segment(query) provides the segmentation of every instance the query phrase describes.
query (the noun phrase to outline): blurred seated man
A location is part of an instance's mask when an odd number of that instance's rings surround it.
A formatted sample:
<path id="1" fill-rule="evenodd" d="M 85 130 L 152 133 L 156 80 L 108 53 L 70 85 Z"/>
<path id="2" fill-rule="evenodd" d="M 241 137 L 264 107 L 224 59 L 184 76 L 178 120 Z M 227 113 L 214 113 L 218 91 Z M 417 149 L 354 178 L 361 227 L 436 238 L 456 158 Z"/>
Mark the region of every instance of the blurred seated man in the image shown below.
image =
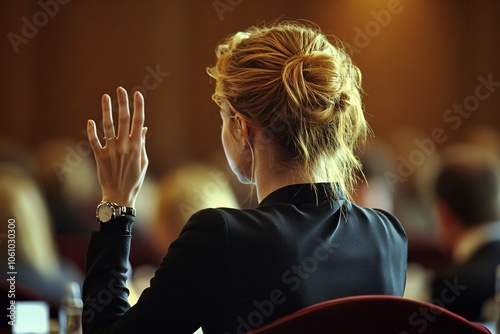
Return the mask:
<path id="1" fill-rule="evenodd" d="M 453 256 L 453 264 L 449 267 L 437 271 L 432 283 L 432 301 L 472 321 L 485 321 L 482 311 L 487 301 L 494 296 L 495 268 L 500 262 L 500 258 L 499 185 L 498 164 L 494 157 L 489 155 L 477 148 L 462 146 L 450 148 L 443 156 L 443 164 L 435 183 L 435 188 L 440 231 L 444 245 L 450 248 Z"/>

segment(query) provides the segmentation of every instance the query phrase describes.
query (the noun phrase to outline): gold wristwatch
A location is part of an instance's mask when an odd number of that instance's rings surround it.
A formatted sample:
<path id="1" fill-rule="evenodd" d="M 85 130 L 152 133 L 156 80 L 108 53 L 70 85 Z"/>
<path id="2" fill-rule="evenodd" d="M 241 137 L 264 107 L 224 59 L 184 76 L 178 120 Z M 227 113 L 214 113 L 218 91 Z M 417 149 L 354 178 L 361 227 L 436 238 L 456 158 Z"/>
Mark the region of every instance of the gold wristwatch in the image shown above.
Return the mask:
<path id="1" fill-rule="evenodd" d="M 135 208 L 131 207 L 121 206 L 113 202 L 101 201 L 97 207 L 96 212 L 96 216 L 97 220 L 101 223 L 107 223 L 111 221 L 120 216 L 129 215 L 135 217 L 136 213 Z"/>

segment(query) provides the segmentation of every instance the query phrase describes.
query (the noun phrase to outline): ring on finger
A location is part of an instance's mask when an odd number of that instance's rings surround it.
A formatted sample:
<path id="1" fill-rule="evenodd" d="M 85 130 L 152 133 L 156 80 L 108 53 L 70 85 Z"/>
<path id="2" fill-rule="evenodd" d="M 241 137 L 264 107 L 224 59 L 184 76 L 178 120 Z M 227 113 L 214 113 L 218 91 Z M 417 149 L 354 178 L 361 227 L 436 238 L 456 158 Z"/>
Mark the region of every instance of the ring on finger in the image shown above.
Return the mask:
<path id="1" fill-rule="evenodd" d="M 109 137 L 105 136 L 102 138 L 106 141 L 112 141 L 116 139 L 118 137 L 114 136 Z"/>

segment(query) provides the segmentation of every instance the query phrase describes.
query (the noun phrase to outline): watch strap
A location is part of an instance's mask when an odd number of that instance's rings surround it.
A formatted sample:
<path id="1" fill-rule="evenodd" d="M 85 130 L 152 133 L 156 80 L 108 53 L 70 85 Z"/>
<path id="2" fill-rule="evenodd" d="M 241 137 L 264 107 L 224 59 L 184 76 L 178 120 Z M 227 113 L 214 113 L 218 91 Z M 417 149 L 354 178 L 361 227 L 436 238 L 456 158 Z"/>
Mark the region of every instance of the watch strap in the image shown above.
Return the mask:
<path id="1" fill-rule="evenodd" d="M 120 206 L 117 205 L 119 213 L 117 216 L 121 216 L 125 215 L 135 217 L 136 215 L 136 209 L 132 207 Z"/>

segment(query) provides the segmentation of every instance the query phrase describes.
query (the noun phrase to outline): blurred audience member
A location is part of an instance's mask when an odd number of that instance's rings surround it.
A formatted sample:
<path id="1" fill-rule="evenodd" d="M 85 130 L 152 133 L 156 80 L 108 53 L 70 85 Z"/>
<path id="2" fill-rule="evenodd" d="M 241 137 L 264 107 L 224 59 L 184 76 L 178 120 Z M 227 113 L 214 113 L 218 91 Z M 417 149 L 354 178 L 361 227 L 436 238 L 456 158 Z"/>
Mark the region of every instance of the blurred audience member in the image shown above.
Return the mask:
<path id="1" fill-rule="evenodd" d="M 433 173 L 436 166 L 437 150 L 436 144 L 429 138 L 429 134 L 416 127 L 400 127 L 392 131 L 389 141 L 390 147 L 394 150 L 395 164 L 391 173 L 386 174 L 386 180 L 394 192 L 394 213 L 400 220 L 408 236 L 409 242 L 416 241 L 420 242 L 423 240 L 432 244 L 437 240 L 437 233 L 435 229 L 434 219 L 430 213 L 431 211 L 425 200 L 425 194 L 422 193 L 422 179 L 426 179 L 428 174 Z"/>
<path id="2" fill-rule="evenodd" d="M 156 191 L 156 198 L 155 208 L 151 223 L 143 227 L 143 232 L 151 242 L 153 250 L 148 252 L 150 257 L 155 255 L 155 259 L 151 259 L 144 265 L 135 267 L 133 277 L 135 289 L 140 292 L 149 285 L 150 279 L 154 276 L 154 272 L 166 253 L 171 242 L 177 239 L 184 225 L 190 216 L 201 209 L 219 207 L 239 208 L 238 203 L 229 179 L 229 174 L 211 165 L 198 163 L 191 163 L 165 174 L 158 183 Z"/>
<path id="3" fill-rule="evenodd" d="M 442 242 L 445 246 L 449 247 L 453 256 L 453 265 L 439 270 L 434 277 L 432 284 L 432 300 L 438 304 L 473 321 L 485 321 L 482 310 L 489 298 L 494 296 L 495 268 L 500 262 L 500 237 L 499 196 L 500 192 L 499 167 L 498 162 L 494 156 L 476 148 L 463 145 L 450 148 L 443 154 L 442 167 L 436 178 L 435 187 L 437 209 Z"/>
<path id="4" fill-rule="evenodd" d="M 93 154 L 85 140 L 79 142 L 66 138 L 50 139 L 38 146 L 35 152 L 37 178 L 45 195 L 54 224 L 57 233 L 84 233 L 92 230 L 97 224 L 92 213 L 95 212 L 95 203 L 100 197 L 100 191 L 94 171 Z"/>
<path id="5" fill-rule="evenodd" d="M 165 255 L 170 243 L 178 237 L 184 225 L 191 215 L 204 208 L 223 207 L 238 208 L 238 204 L 230 184 L 228 174 L 209 165 L 194 163 L 189 165 L 183 166 L 165 175 L 159 182 L 159 187 L 156 205 L 156 213 L 153 219 L 151 229 L 151 237 L 156 248 L 160 254 Z"/>
<path id="6" fill-rule="evenodd" d="M 389 135 L 387 141 L 393 151 L 393 157 L 392 169 L 384 174 L 386 182 L 393 191 L 394 207 L 394 215 L 398 217 L 404 227 L 408 237 L 408 262 L 421 266 L 412 266 L 414 272 L 417 268 L 428 269 L 434 269 L 448 262 L 448 255 L 444 254 L 440 245 L 434 216 L 432 214 L 432 200 L 428 199 L 429 195 L 428 189 L 432 178 L 439 163 L 438 144 L 431 139 L 428 133 L 416 127 L 397 127 Z M 418 274 L 416 277 L 426 276 Z M 410 275 L 407 280 L 411 280 Z"/>
<path id="7" fill-rule="evenodd" d="M 392 213 L 394 210 L 394 192 L 385 178 L 385 173 L 394 169 L 394 158 L 390 149 L 386 144 L 380 141 L 374 141 L 360 154 L 360 158 L 362 165 L 363 174 L 359 178 L 354 196 L 354 200 L 359 206 L 374 208 L 378 208 Z"/>
<path id="8" fill-rule="evenodd" d="M 2 163 L 0 167 L 0 220 L 0 234 L 5 238 L 8 232 L 8 219 L 15 219 L 15 256 L 16 286 L 32 292 L 37 296 L 42 297 L 51 305 L 58 305 L 64 292 L 65 284 L 69 281 L 77 281 L 80 285 L 82 281 L 82 275 L 74 265 L 61 259 L 58 254 L 54 242 L 52 226 L 46 204 L 33 178 L 21 168 L 12 164 Z M 3 263 L 7 264 L 7 255 L 6 242 L 1 242 L 2 250 L 0 254 Z"/>

